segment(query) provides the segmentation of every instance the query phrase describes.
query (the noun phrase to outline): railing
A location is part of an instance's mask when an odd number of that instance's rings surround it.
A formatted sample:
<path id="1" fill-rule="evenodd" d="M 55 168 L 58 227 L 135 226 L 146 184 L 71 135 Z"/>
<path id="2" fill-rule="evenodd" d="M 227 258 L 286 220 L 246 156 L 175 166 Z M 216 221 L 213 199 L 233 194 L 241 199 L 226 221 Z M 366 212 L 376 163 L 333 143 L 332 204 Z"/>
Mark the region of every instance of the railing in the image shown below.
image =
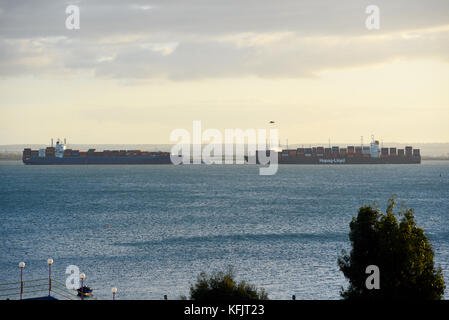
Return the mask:
<path id="1" fill-rule="evenodd" d="M 75 290 L 71 290 L 66 288 L 64 283 L 62 283 L 54 279 L 43 278 L 41 279 L 27 280 L 15 282 L 5 283 L 0 283 L 0 299 L 5 298 L 13 297 L 17 296 L 22 297 L 22 295 L 41 292 L 46 292 L 46 294 L 41 296 L 47 296 L 52 293 L 69 300 L 77 300 L 81 299 L 78 295 Z M 89 299 L 97 300 L 98 299 L 90 295 Z"/>

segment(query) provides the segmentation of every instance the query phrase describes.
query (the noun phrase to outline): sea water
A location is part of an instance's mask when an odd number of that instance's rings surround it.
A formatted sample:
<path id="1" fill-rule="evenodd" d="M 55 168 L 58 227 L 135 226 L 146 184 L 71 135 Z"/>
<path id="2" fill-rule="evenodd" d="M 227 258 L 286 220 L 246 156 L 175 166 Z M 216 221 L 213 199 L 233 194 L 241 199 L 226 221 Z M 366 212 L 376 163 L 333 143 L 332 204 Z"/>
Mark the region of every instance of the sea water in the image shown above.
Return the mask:
<path id="1" fill-rule="evenodd" d="M 434 247 L 436 264 L 442 267 L 446 283 L 449 284 L 449 161 L 425 161 L 420 165 L 281 165 L 274 176 L 260 176 L 257 165 L 195 165 L 167 166 L 136 165 L 26 166 L 17 161 L 0 161 L 0 266 L 2 273 L 1 283 L 18 281 L 20 277 L 19 261 L 27 263 L 23 272 L 24 280 L 48 277 L 47 258 L 54 258 L 51 277 L 65 284 L 67 278 L 66 267 L 73 265 L 86 274 L 85 284 L 94 288 L 94 295 L 101 299 L 111 299 L 111 287 L 118 287 L 117 299 L 162 299 L 165 294 L 170 300 L 189 295 L 189 288 L 199 273 L 225 269 L 229 264 L 235 268 L 237 280 L 244 280 L 266 289 L 270 299 L 290 299 L 293 294 L 298 299 L 340 299 L 339 291 L 348 285 L 336 262 L 343 249 L 351 249 L 348 235 L 350 222 L 360 206 L 378 201 L 382 210 L 386 208 L 387 200 L 394 194 L 409 207 L 413 207 L 418 225 L 423 227 Z"/>

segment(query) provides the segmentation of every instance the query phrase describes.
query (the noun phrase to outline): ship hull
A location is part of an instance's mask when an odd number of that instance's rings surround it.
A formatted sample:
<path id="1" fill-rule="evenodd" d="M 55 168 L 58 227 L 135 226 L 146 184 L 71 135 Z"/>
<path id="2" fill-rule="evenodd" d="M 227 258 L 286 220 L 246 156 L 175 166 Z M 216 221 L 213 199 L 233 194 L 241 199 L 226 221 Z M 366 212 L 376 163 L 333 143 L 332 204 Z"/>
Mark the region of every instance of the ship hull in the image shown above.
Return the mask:
<path id="1" fill-rule="evenodd" d="M 321 158 L 315 157 L 307 158 L 291 157 L 285 158 L 279 157 L 279 164 L 304 164 L 327 165 L 362 164 L 421 164 L 421 157 L 405 158 L 395 158 L 391 157 L 387 158 Z"/>
<path id="2" fill-rule="evenodd" d="M 83 158 L 79 157 L 49 158 L 46 157 L 40 158 L 23 159 L 23 163 L 27 165 L 121 165 L 126 164 L 128 165 L 133 164 L 137 165 L 152 164 L 152 165 L 159 164 L 172 164 L 170 156 L 160 156 L 156 157 L 117 157 L 103 158 L 87 157 Z"/>

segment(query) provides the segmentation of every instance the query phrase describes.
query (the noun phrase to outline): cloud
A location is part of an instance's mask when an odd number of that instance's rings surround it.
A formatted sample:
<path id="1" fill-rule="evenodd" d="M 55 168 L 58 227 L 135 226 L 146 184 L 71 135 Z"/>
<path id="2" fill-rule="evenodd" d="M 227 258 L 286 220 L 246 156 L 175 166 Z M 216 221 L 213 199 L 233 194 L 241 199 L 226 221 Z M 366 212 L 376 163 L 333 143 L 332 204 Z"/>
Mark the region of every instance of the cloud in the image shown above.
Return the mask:
<path id="1" fill-rule="evenodd" d="M 132 8 L 139 10 L 143 10 L 145 11 L 153 9 L 154 8 L 150 5 L 132 5 Z"/>
<path id="2" fill-rule="evenodd" d="M 160 53 L 161 55 L 166 56 L 172 54 L 179 44 L 179 43 L 174 42 L 171 42 L 167 43 L 144 43 L 139 46 L 143 49 L 145 49 Z"/>
<path id="3" fill-rule="evenodd" d="M 76 31 L 64 29 L 65 2 L 45 0 L 38 3 L 18 0 L 0 5 L 0 76 L 4 77 L 31 74 L 40 76 L 77 74 L 83 72 L 102 77 L 137 79 L 160 78 L 179 80 L 224 77 L 254 76 L 274 78 L 283 77 L 314 77 L 324 70 L 357 67 L 383 63 L 400 59 L 416 59 L 427 58 L 448 61 L 449 19 L 449 4 L 445 1 L 431 1 L 424 4 L 420 1 L 377 1 L 381 11 L 381 31 L 368 31 L 364 24 L 366 3 L 362 1 L 347 1 L 331 5 L 325 1 L 201 1 L 137 1 L 133 4 L 126 4 L 121 1 L 79 1 L 81 16 L 81 29 Z"/>

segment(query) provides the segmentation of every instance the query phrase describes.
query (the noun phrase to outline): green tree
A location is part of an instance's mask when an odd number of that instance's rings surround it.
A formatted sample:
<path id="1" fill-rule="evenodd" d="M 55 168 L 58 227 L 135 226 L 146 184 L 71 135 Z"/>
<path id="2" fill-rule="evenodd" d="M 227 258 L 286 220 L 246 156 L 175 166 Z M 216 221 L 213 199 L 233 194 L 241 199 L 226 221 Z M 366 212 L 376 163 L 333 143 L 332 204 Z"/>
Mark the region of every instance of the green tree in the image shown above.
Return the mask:
<path id="1" fill-rule="evenodd" d="M 259 289 L 256 286 L 242 281 L 238 283 L 234 280 L 234 270 L 232 267 L 228 267 L 226 271 L 214 272 L 210 275 L 204 272 L 200 273 L 197 278 L 197 282 L 190 287 L 190 300 L 208 301 L 213 300 L 215 301 L 220 300 L 268 300 L 268 296 L 263 287 Z"/>
<path id="2" fill-rule="evenodd" d="M 350 224 L 350 238 L 352 249 L 349 255 L 344 251 L 338 261 L 340 269 L 349 281 L 349 286 L 345 291 L 342 287 L 341 296 L 345 299 L 412 299 L 437 300 L 442 299 L 445 287 L 442 270 L 434 266 L 434 253 L 431 245 L 422 228 L 417 226 L 413 214 L 413 209 L 406 209 L 404 204 L 399 212 L 400 222 L 392 211 L 396 204 L 394 195 L 389 200 L 386 213 L 382 213 L 377 207 L 364 206 L 359 209 L 358 216 L 353 218 Z M 376 265 L 380 272 L 380 289 L 367 289 L 365 282 L 369 274 L 364 273 L 368 265 Z"/>

